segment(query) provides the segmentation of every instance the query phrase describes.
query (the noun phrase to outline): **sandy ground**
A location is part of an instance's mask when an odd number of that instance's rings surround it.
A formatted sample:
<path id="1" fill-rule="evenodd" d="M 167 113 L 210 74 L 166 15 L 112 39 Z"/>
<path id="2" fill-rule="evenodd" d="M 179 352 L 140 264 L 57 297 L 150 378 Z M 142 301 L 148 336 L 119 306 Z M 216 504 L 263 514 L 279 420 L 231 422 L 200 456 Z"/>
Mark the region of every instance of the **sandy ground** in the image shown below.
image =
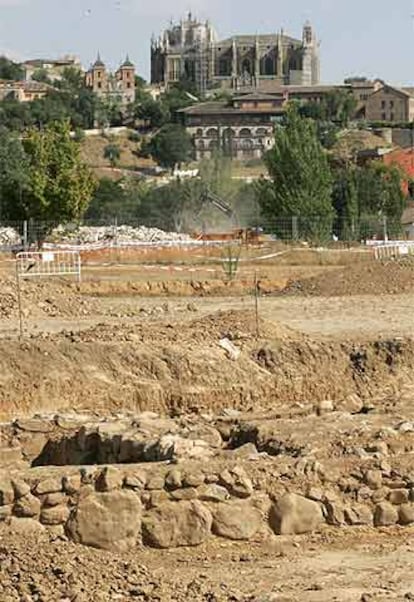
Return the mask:
<path id="1" fill-rule="evenodd" d="M 313 537 L 281 538 L 272 544 L 255 543 L 246 545 L 224 543 L 214 548 L 181 549 L 167 552 L 151 551 L 139 552 L 139 562 L 148 567 L 157 580 L 165 584 L 161 597 L 141 596 L 138 600 L 203 600 L 211 602 L 222 600 L 246 600 L 291 602 L 381 602 L 391 600 L 414 600 L 414 550 L 412 544 L 414 529 L 385 529 L 379 530 L 350 529 L 329 531 Z M 353 339 L 368 339 L 395 336 L 414 337 L 414 291 L 401 294 L 332 297 L 280 296 L 262 296 L 259 300 L 259 313 L 262 318 L 280 325 L 284 325 L 311 336 L 339 341 Z M 154 297 L 109 295 L 98 298 L 101 314 L 82 317 L 29 317 L 24 320 L 25 334 L 54 333 L 64 330 L 84 330 L 102 322 L 115 329 L 120 323 L 130 325 L 147 323 L 172 324 L 177 331 L 181 323 L 222 310 L 254 309 L 254 299 L 251 295 L 224 297 Z M 89 268 L 85 274 L 88 279 L 98 280 L 104 277 L 107 282 L 138 279 L 152 272 L 140 268 Z M 283 279 L 308 276 L 334 269 L 318 266 L 280 266 L 272 269 L 272 277 Z M 16 338 L 18 334 L 18 321 L 14 318 L 0 320 L 0 336 Z M 197 583 L 204 597 L 192 596 L 190 587 L 187 594 L 173 594 L 176 583 L 187 584 Z M 94 598 L 87 595 L 79 600 L 122 600 L 127 598 L 110 597 Z M 78 547 L 76 553 L 77 562 L 82 566 L 82 550 Z M 49 598 L 33 597 L 24 600 L 53 600 Z M 179 270 L 174 274 L 170 270 L 167 278 L 175 278 Z M 154 273 L 159 278 L 160 268 L 154 267 Z M 0 539 L 0 543 L 7 547 L 7 540 Z M 159 307 L 163 311 L 151 313 Z M 171 583 L 171 594 L 166 593 Z"/>

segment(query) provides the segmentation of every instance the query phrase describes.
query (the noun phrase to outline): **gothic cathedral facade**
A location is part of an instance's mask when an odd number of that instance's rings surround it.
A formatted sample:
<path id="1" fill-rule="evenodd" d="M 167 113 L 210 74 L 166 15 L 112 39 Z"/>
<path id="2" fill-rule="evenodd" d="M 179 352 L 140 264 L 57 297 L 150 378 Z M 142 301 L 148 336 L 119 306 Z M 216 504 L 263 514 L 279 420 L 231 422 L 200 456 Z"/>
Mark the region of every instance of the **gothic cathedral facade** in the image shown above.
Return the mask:
<path id="1" fill-rule="evenodd" d="M 320 79 L 319 56 L 319 45 L 310 22 L 305 23 L 301 41 L 286 35 L 283 30 L 275 34 L 261 35 L 237 35 L 220 41 L 209 22 L 201 23 L 189 14 L 186 20 L 173 24 L 157 39 L 153 38 L 151 45 L 151 83 L 168 87 L 184 78 L 192 83 L 199 93 L 221 88 L 231 91 L 252 90 L 269 91 L 277 86 L 288 85 L 310 86 L 319 84 Z"/>

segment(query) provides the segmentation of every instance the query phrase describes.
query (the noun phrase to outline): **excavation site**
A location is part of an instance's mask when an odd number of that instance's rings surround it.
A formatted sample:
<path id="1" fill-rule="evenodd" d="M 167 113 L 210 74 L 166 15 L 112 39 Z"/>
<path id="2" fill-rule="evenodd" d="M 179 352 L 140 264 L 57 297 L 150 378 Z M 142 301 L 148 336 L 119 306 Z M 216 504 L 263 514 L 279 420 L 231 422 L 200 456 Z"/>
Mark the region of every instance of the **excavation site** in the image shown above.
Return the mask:
<path id="1" fill-rule="evenodd" d="M 204 260 L 187 253 L 172 269 L 170 259 L 139 257 L 100 259 L 93 255 L 83 257 L 82 282 L 68 276 L 22 279 L 17 288 L 13 256 L 4 256 L 0 269 L 0 602 L 119 602 L 132 600 L 156 602 L 379 602 L 414 600 L 414 463 L 414 261 L 409 256 L 379 260 L 369 251 L 297 249 L 278 254 L 262 249 L 242 263 L 236 278 L 225 278 L 206 251 Z"/>

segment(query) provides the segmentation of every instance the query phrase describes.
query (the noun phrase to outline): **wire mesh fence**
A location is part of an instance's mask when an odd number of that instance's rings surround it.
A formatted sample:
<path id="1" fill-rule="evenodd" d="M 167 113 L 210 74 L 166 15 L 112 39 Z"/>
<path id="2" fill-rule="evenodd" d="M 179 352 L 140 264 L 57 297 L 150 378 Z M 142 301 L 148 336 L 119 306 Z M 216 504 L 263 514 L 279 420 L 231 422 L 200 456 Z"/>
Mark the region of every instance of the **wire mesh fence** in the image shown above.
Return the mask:
<path id="1" fill-rule="evenodd" d="M 163 232 L 161 222 L 139 219 L 126 215 L 121 215 L 104 220 L 85 220 L 63 224 L 58 226 L 54 223 L 34 220 L 18 221 L 0 221 L 0 251 L 17 252 L 47 248 L 103 247 L 122 248 L 138 246 L 179 246 L 238 241 L 248 244 L 254 244 L 264 240 L 295 244 L 304 243 L 329 246 L 335 244 L 353 245 L 375 241 L 406 240 L 414 237 L 414 225 L 403 226 L 400 221 L 380 216 L 363 216 L 352 220 L 344 218 L 329 219 L 319 216 L 308 217 L 292 216 L 283 216 L 271 220 L 259 218 L 243 225 L 233 221 L 223 221 L 217 225 L 210 226 L 201 220 L 190 228 L 183 226 L 174 232 Z"/>

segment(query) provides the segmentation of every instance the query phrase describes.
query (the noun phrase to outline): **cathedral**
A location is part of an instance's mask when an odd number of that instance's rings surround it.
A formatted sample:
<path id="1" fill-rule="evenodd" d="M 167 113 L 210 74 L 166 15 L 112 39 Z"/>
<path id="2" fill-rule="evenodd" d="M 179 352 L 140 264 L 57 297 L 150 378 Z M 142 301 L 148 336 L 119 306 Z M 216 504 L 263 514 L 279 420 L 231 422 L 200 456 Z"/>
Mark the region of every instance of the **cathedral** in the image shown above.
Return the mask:
<path id="1" fill-rule="evenodd" d="M 226 89 L 230 91 L 255 90 L 266 92 L 282 85 L 315 85 L 319 83 L 319 45 L 312 27 L 309 21 L 304 25 L 302 39 L 295 39 L 285 34 L 283 30 L 277 33 L 264 35 L 236 35 L 220 41 L 209 22 L 202 23 L 189 14 L 186 20 L 170 25 L 159 38 L 153 38 L 151 44 L 151 83 L 168 87 L 184 78 L 192 83 L 201 95 L 213 89 Z"/>

